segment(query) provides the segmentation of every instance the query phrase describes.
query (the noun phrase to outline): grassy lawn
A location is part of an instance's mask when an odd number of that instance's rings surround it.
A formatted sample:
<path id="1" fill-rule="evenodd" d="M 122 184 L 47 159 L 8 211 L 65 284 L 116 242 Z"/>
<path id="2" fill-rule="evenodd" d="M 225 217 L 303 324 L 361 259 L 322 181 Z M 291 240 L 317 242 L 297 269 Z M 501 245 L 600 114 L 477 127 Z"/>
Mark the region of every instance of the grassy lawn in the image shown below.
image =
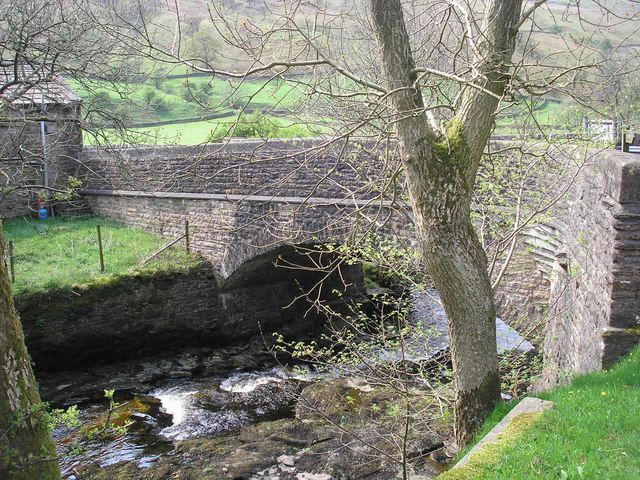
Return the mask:
<path id="1" fill-rule="evenodd" d="M 292 108 L 302 99 L 302 93 L 295 85 L 282 82 L 273 81 L 268 83 L 263 80 L 230 81 L 218 78 L 192 77 L 187 79 L 168 79 L 161 82 L 158 88 L 162 91 L 171 93 L 184 92 L 187 88 L 195 93 L 202 92 L 206 94 L 212 106 L 224 106 L 229 107 L 233 104 L 240 106 L 248 103 L 253 106 Z"/>
<path id="2" fill-rule="evenodd" d="M 514 440 L 495 458 L 482 462 L 480 473 L 459 477 L 452 471 L 442 478 L 449 479 L 465 478 L 489 480 L 548 479 L 588 479 L 631 480 L 640 479 L 640 347 L 610 371 L 585 375 L 576 378 L 569 386 L 555 389 L 538 396 L 554 402 L 556 406 Z M 514 405 L 502 405 L 496 411 L 485 427 L 483 434 L 495 425 Z"/>
<path id="3" fill-rule="evenodd" d="M 5 241 L 13 240 L 14 246 L 16 282 L 13 286 L 15 294 L 28 293 L 86 283 L 96 280 L 103 279 L 135 269 L 140 262 L 167 243 L 169 239 L 97 217 L 91 217 L 82 219 L 64 218 L 49 219 L 45 222 L 21 219 L 4 221 Z M 173 248 L 161 255 L 161 259 L 146 264 L 145 269 L 158 269 L 173 265 L 188 264 L 190 259 L 182 248 Z M 102 227 L 102 235 L 106 273 L 100 273 L 98 245 L 96 227 L 99 223 Z"/>

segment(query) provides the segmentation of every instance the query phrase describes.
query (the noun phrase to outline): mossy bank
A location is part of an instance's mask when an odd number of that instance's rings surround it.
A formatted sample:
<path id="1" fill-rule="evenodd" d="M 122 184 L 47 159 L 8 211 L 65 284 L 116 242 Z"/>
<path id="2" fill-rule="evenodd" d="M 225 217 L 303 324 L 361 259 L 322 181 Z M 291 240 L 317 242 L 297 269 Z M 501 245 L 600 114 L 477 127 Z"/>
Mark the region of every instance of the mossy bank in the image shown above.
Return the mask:
<path id="1" fill-rule="evenodd" d="M 219 340 L 226 319 L 222 313 L 213 265 L 195 256 L 180 266 L 134 271 L 106 277 L 99 277 L 85 284 L 68 287 L 60 287 L 38 292 L 15 295 L 16 307 L 23 324 L 27 345 L 37 371 L 53 371 L 64 370 L 88 364 L 108 363 L 160 352 L 175 350 L 184 346 L 200 346 Z"/>

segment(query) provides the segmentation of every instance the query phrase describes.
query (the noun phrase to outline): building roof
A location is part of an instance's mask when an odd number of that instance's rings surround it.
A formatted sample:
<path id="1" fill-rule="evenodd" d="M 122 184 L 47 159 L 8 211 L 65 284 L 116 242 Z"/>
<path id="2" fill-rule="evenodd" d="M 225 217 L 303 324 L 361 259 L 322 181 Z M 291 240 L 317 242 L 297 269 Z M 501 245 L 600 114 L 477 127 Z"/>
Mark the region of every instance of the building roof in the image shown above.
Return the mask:
<path id="1" fill-rule="evenodd" d="M 51 78 L 47 68 L 35 69 L 29 65 L 18 65 L 17 70 L 12 61 L 0 60 L 0 89 L 4 86 L 14 83 L 0 94 L 0 101 L 8 101 L 13 105 L 62 105 L 82 102 L 82 98 L 75 93 L 61 76 L 54 74 Z"/>

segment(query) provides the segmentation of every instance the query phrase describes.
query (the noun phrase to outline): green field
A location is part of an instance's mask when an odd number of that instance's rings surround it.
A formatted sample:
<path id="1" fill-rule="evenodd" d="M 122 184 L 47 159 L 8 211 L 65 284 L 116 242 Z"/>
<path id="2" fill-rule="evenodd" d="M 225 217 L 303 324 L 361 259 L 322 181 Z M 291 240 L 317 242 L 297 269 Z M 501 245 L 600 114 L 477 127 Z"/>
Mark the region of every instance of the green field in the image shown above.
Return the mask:
<path id="1" fill-rule="evenodd" d="M 70 85 L 84 100 L 85 109 L 96 112 L 100 110 L 115 112 L 134 124 L 192 118 L 214 114 L 236 114 L 247 108 L 254 109 L 259 108 L 268 115 L 272 109 L 284 112 L 296 108 L 301 98 L 301 92 L 297 86 L 281 82 L 268 83 L 261 80 L 234 82 L 204 77 L 188 77 L 179 79 L 149 79 L 142 83 L 132 83 L 85 80 L 81 82 L 74 80 L 69 81 Z M 100 118 L 94 113 L 94 118 Z"/>
<path id="2" fill-rule="evenodd" d="M 326 130 L 326 126 L 315 126 L 321 119 L 312 121 L 308 115 L 299 115 L 302 93 L 297 85 L 280 81 L 268 82 L 261 80 L 234 82 L 197 76 L 175 79 L 149 79 L 142 83 L 131 83 L 90 80 L 69 82 L 74 90 L 84 99 L 84 107 L 93 121 L 99 128 L 85 131 L 85 143 L 91 145 L 107 141 L 116 144 L 197 144 L 219 140 L 224 136 L 242 137 L 283 138 L 316 136 Z M 119 119 L 126 128 L 122 136 L 123 129 L 110 127 L 110 114 Z M 159 126 L 141 125 L 154 122 L 167 122 Z M 208 120 L 200 119 L 213 114 L 220 117 Z M 237 120 L 239 127 L 232 127 Z"/>
<path id="3" fill-rule="evenodd" d="M 16 280 L 13 286 L 15 294 L 28 293 L 104 280 L 108 278 L 137 268 L 140 262 L 157 251 L 168 242 L 166 238 L 104 219 L 93 217 L 78 219 L 61 217 L 43 222 L 29 219 L 18 219 L 3 222 L 6 241 L 14 241 L 15 271 Z M 158 259 L 146 265 L 144 269 L 156 269 L 191 263 L 191 259 L 182 248 L 171 248 Z M 101 224 L 105 263 L 105 273 L 100 272 L 99 253 L 96 226 Z"/>
<path id="4" fill-rule="evenodd" d="M 443 480 L 473 479 L 477 480 L 574 479 L 636 480 L 640 477 L 640 347 L 610 371 L 579 376 L 568 386 L 552 390 L 538 396 L 555 403 L 554 408 L 546 413 L 535 423 L 515 438 L 505 440 L 507 447 L 496 455 L 479 456 L 471 461 L 469 469 L 454 470 L 443 476 Z M 498 408 L 480 436 L 494 426 L 515 404 L 508 404 Z"/>
<path id="5" fill-rule="evenodd" d="M 132 84 L 120 83 L 110 84 L 93 82 L 90 92 L 80 85 L 75 85 L 79 93 L 88 96 L 89 102 L 85 102 L 85 109 L 93 102 L 103 102 L 100 107 L 115 110 L 126 110 L 123 120 L 127 127 L 124 131 L 107 127 L 98 130 L 100 136 L 96 139 L 94 130 L 85 130 L 85 144 L 92 145 L 102 143 L 105 139 L 114 144 L 172 144 L 193 145 L 220 140 L 224 137 L 266 138 L 316 137 L 330 131 L 331 119 L 307 114 L 294 116 L 286 113 L 301 109 L 301 99 L 299 90 L 285 84 L 275 85 L 265 85 L 263 81 L 247 82 L 241 86 L 232 86 L 220 79 L 210 83 L 215 86 L 207 93 L 209 100 L 206 107 L 202 98 L 188 100 L 172 92 L 185 88 L 185 79 L 171 79 L 160 82 L 159 88 L 145 84 Z M 580 128 L 583 114 L 570 104 L 546 100 L 532 100 L 524 99 L 504 110 L 498 118 L 496 130 L 497 134 L 514 134 L 526 129 L 534 132 L 543 127 L 545 132 L 564 133 Z M 189 91 L 201 97 L 207 80 L 198 77 L 193 81 L 189 81 Z M 220 118 L 199 121 L 197 117 L 211 114 L 224 115 Z M 139 123 L 158 122 L 170 122 L 157 126 L 135 126 Z M 160 111 L 153 106 L 160 100 L 164 106 Z M 242 94 L 233 95 L 233 89 L 237 87 Z M 258 113 L 249 113 L 256 108 Z M 152 100 L 146 101 L 147 95 Z"/>
<path id="6" fill-rule="evenodd" d="M 249 120 L 242 120 L 236 125 L 233 117 L 217 120 L 207 120 L 184 123 L 176 123 L 154 127 L 131 128 L 126 131 L 126 138 L 121 138 L 120 132 L 106 129 L 101 132 L 109 138 L 110 143 L 116 144 L 125 143 L 147 145 L 155 144 L 162 145 L 172 144 L 181 145 L 197 145 L 209 142 L 219 141 L 224 137 L 261 138 L 281 138 L 316 137 L 327 130 L 326 125 L 319 121 L 304 123 L 292 118 L 267 116 L 263 117 L 257 124 L 249 116 Z M 85 132 L 84 142 L 88 145 L 97 143 L 92 132 Z"/>
<path id="7" fill-rule="evenodd" d="M 214 138 L 243 112 L 245 116 L 258 109 L 273 123 L 282 122 L 279 128 L 268 129 L 269 137 L 315 136 L 331 128 L 315 128 L 313 118 L 318 115 L 325 116 L 324 108 L 310 105 L 317 96 L 296 81 L 295 75 L 306 74 L 302 69 L 286 71 L 292 77 L 287 81 L 276 79 L 230 79 L 217 75 L 198 75 L 192 67 L 181 63 L 170 55 L 143 56 L 123 65 L 122 70 L 131 75 L 126 82 L 111 82 L 104 80 L 70 80 L 71 85 L 83 98 L 88 120 L 85 124 L 96 127 L 85 138 L 87 145 L 106 141 L 118 144 L 199 144 L 209 141 L 211 132 L 217 128 Z M 619 42 L 635 35 L 633 23 L 610 21 L 610 26 L 596 27 L 608 12 L 590 0 L 581 1 L 579 10 L 570 0 L 550 0 L 536 13 L 534 26 L 526 45 L 527 51 L 535 46 L 535 53 L 556 65 L 573 64 L 575 51 L 587 50 L 582 62 L 596 61 Z M 185 32 L 181 53 L 184 58 L 200 59 L 210 66 L 239 73 L 256 64 L 255 59 L 224 38 L 219 28 L 213 25 L 209 3 L 199 0 L 184 0 L 179 3 L 182 14 L 194 21 Z M 496 133 L 501 134 L 574 132 L 581 127 L 582 115 L 597 116 L 593 111 L 581 111 L 572 100 L 564 96 L 562 103 L 546 100 L 517 99 L 516 105 L 506 108 L 498 118 Z M 249 21 L 256 28 L 268 29 L 274 24 L 273 9 L 260 2 L 224 2 L 224 14 L 241 22 Z M 161 3 L 152 10 L 149 34 L 160 49 L 168 51 L 173 43 L 176 18 L 172 2 L 165 5 Z M 260 61 L 266 63 L 281 56 L 277 39 L 273 38 L 274 44 L 263 51 Z M 364 38 L 344 47 L 345 63 L 349 67 L 349 55 L 357 55 L 360 48 L 369 44 Z M 353 8 L 350 1 L 327 0 L 327 8 L 334 13 Z M 243 128 L 228 135 L 238 137 L 261 137 L 262 133 Z M 123 136 L 115 135 L 115 123 L 129 131 Z M 627 12 L 633 7 L 621 5 L 614 9 L 619 13 Z M 157 122 L 167 122 L 161 126 L 143 125 Z M 302 17 L 312 14 L 301 9 L 299 13 Z M 349 81 L 344 80 L 343 86 L 349 91 Z M 336 127 L 341 119 L 330 119 Z M 216 120 L 204 119 L 213 115 L 217 116 Z M 530 73 L 535 77 L 535 66 Z M 533 25 L 527 22 L 525 30 Z M 173 123 L 187 120 L 191 123 Z"/>

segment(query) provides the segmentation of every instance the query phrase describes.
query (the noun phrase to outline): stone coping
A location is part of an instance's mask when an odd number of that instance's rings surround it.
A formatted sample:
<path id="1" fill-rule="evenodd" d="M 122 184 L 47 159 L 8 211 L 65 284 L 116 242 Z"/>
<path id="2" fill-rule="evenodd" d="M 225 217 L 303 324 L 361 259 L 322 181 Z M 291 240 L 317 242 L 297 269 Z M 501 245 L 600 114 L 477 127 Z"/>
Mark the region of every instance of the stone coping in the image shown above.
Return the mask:
<path id="1" fill-rule="evenodd" d="M 243 202 L 281 203 L 286 204 L 325 206 L 370 207 L 402 208 L 408 206 L 402 202 L 397 202 L 375 198 L 358 200 L 359 199 L 336 198 L 279 196 L 261 195 L 247 195 L 203 193 L 167 192 L 151 192 L 128 190 L 107 190 L 83 189 L 79 192 L 84 195 L 95 196 L 132 197 L 138 198 L 142 197 L 166 199 L 209 200 Z"/>
<path id="2" fill-rule="evenodd" d="M 462 467 L 468 463 L 473 455 L 488 444 L 496 443 L 500 441 L 499 437 L 516 418 L 523 414 L 534 413 L 540 413 L 550 409 L 554 406 L 553 402 L 547 401 L 532 397 L 526 397 L 513 409 L 486 435 L 451 469 L 456 469 Z"/>

